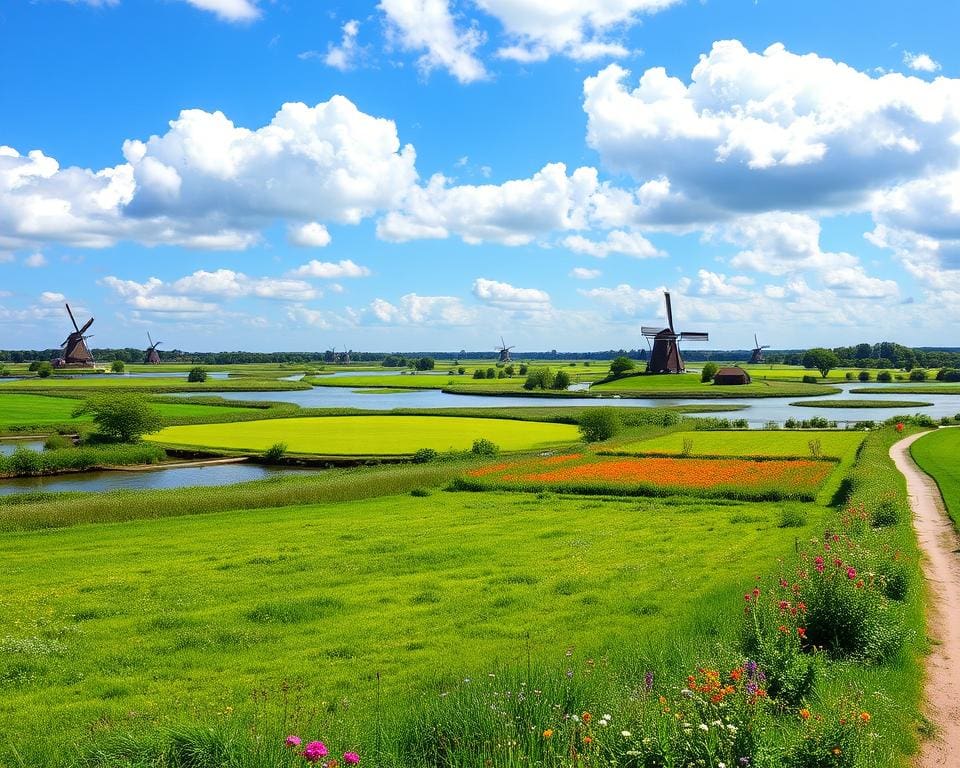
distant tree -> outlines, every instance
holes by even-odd
[[[482,369],[478,368],[473,371],[473,379],[485,379],[486,377],[485,373]]]
[[[549,389],[553,381],[550,370],[544,367],[538,367],[529,369],[526,380],[523,386],[526,390],[543,389]]]
[[[527,375],[529,368],[527,364],[521,363],[518,371],[519,375],[523,376]]]
[[[866,370],[861,370],[858,375],[859,381],[866,382],[871,381],[871,375],[870,371]]]
[[[496,378],[497,372],[494,366],[486,369],[486,379],[492,379]]]
[[[617,435],[622,427],[622,422],[616,410],[608,407],[586,408],[578,421],[578,426],[582,436],[588,442],[597,442],[609,439]]]
[[[505,366],[504,370],[507,375],[511,377],[515,374],[515,368],[513,364],[509,364]]]
[[[125,365],[124,361],[118,359],[113,361],[111,365],[111,371],[115,373],[123,373],[125,370]]]
[[[36,371],[38,377],[43,378],[47,378],[51,376],[53,372],[53,367],[51,363],[47,361],[41,361],[34,370]]]
[[[464,366],[458,366],[457,371],[458,375],[464,375],[466,370]]]
[[[161,428],[160,414],[143,396],[136,394],[109,394],[92,397],[74,411],[74,416],[91,414],[100,434],[122,442],[136,442],[145,434],[157,431]]]
[[[208,377],[206,369],[202,367],[199,366],[191,368],[188,374],[187,381],[191,383],[201,383],[206,381]]]
[[[924,369],[918,368],[914,368],[910,370],[909,379],[911,381],[919,382],[926,381],[928,377],[928,372]]]
[[[487,439],[483,438],[475,439],[471,449],[471,453],[478,456],[490,457],[494,457],[498,455],[500,450],[498,445]]]
[[[888,370],[881,370],[877,375],[877,381],[886,383],[887,382],[891,382],[893,379],[892,373]]]
[[[500,369],[497,374],[497,378],[499,379],[503,379],[507,378],[507,375],[505,371],[506,370]]]
[[[610,367],[610,373],[615,376],[620,376],[636,367],[634,361],[625,356],[619,356],[612,361]]]
[[[718,365],[713,362],[706,362],[701,371],[701,383],[707,383],[712,382],[714,377],[719,369]]]
[[[435,362],[433,358],[427,357],[422,357],[416,360],[415,365],[416,370],[422,371],[433,370],[435,366]]]
[[[565,390],[570,386],[571,378],[568,372],[561,369],[556,372],[552,382],[551,388],[558,391]]]
[[[826,378],[831,370],[839,365],[839,357],[831,350],[823,348],[812,348],[805,353],[803,357],[802,363],[805,368],[817,369],[821,373],[822,377]]]

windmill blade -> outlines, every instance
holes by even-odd
[[[80,333],[80,330],[69,306],[69,304],[65,304],[68,313],[76,331]]]
[[[651,338],[664,331],[668,331],[669,329],[660,327],[642,326],[641,329],[641,334],[646,337],[650,337]]]
[[[701,332],[682,332],[678,337],[684,340],[697,341],[709,341],[709,334]]]
[[[755,342],[755,346],[756,348],[760,348],[762,349],[764,347],[760,347],[757,336],[758,335],[754,334]]]
[[[504,339],[501,334],[501,348],[502,348],[506,347]]]
[[[666,313],[667,317],[667,324],[670,331],[674,331],[674,325],[673,321],[671,300],[669,292],[665,292]]]
[[[79,330],[78,332],[82,334],[91,326],[94,321],[94,317],[91,317]]]
[[[147,333],[150,346],[152,348],[156,346],[152,340],[151,333],[150,335],[149,330]]]

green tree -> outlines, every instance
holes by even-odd
[[[714,377],[719,369],[718,365],[713,362],[706,362],[701,371],[701,383],[707,383],[712,382]]]
[[[208,375],[205,368],[199,366],[191,368],[188,374],[187,381],[191,383],[201,383],[206,381]]]
[[[823,348],[812,348],[804,354],[802,361],[804,367],[810,369],[816,369],[821,373],[822,377],[826,378],[831,370],[839,365],[839,358],[833,351]]]
[[[416,360],[415,365],[416,370],[422,371],[433,370],[435,366],[435,362],[433,358],[427,357],[422,357]]]
[[[613,360],[610,366],[610,373],[614,376],[620,376],[636,367],[634,361],[625,356],[619,356]]]
[[[597,442],[609,439],[617,435],[622,428],[622,424],[619,414],[615,409],[606,407],[587,408],[577,422],[581,434],[586,442]]]
[[[926,381],[928,377],[928,373],[927,370],[919,368],[914,368],[910,370],[909,379],[911,381],[919,382]]]
[[[556,372],[552,382],[551,388],[555,390],[565,390],[570,386],[571,378],[568,372],[561,369]]]
[[[123,442],[136,442],[145,434],[158,431],[161,427],[160,414],[143,396],[136,394],[106,394],[92,397],[74,411],[74,417],[90,413],[101,435]]]
[[[530,390],[539,389],[549,389],[553,381],[550,370],[544,367],[538,367],[529,369],[526,380],[524,383],[524,389]]]
[[[519,367],[518,373],[522,376],[526,376],[528,372],[529,368],[527,364],[521,363]]]
[[[495,368],[491,367],[486,370],[486,379],[492,379],[496,378],[497,372]]]
[[[111,365],[111,371],[115,373],[123,373],[125,370],[125,363],[121,360],[114,360]]]
[[[37,365],[36,372],[38,377],[43,378],[47,378],[51,376],[53,372],[53,367],[51,363],[47,361],[42,361]]]
[[[893,379],[892,373],[888,370],[881,370],[877,375],[877,382],[891,382]]]

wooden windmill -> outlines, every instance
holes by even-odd
[[[342,364],[347,365],[351,365],[351,360],[350,353],[345,346],[344,351],[341,357]]]
[[[160,357],[157,351],[157,347],[163,342],[157,341],[159,342],[154,343],[149,332],[147,332],[148,340],[150,345],[145,353],[144,364],[158,365],[161,362]]]
[[[676,332],[673,323],[671,300],[669,292],[665,292],[667,328],[642,326],[641,331],[643,336],[648,339],[653,339],[651,355],[646,369],[648,373],[660,374],[665,373],[683,373],[685,368],[678,344],[678,340],[691,341],[707,341],[709,337],[708,333],[698,332]]]
[[[757,336],[755,333],[755,346],[752,350],[752,354],[749,363],[754,364],[758,364],[763,362],[763,350],[769,348],[769,345],[759,345]]]
[[[511,363],[510,350],[516,347],[512,346],[506,346],[503,338],[501,335],[501,342],[500,346],[495,348],[499,353],[499,357],[498,362],[502,364],[507,364]]]
[[[83,335],[90,327],[94,321],[93,316],[80,328],[77,323],[68,304],[66,304],[66,309],[75,330],[69,334],[66,340],[62,343],[63,353],[55,362],[58,367],[73,366],[94,367],[94,360],[92,355],[84,340],[91,337]]]

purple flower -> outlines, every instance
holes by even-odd
[[[744,665],[744,669],[747,674],[748,679],[753,679],[757,671],[757,662],[748,659]]]
[[[745,756],[739,759],[739,764],[745,768],[747,768],[750,764],[750,758]]]
[[[750,681],[745,684],[745,689],[748,694],[752,696],[756,694],[758,690],[757,684],[751,681]]]
[[[309,762],[314,763],[318,762],[324,757],[328,755],[328,750],[324,743],[320,741],[312,741],[307,744],[303,751],[303,757]]]
[[[645,672],[644,681],[645,692],[649,692],[652,690],[654,682],[654,675],[653,671],[649,670]]]
[[[292,734],[287,736],[284,743],[287,748],[293,749],[298,747],[301,745],[302,741],[300,737]]]
[[[345,752],[342,757],[344,764],[349,765],[357,765],[360,761],[359,755],[355,752]]]

